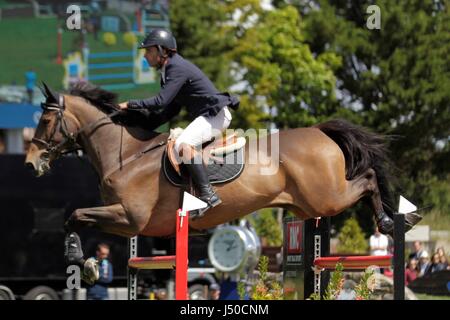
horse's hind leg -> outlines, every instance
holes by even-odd
[[[94,259],[85,260],[83,253],[80,239],[76,231],[85,226],[97,227],[99,230],[123,236],[132,236],[138,233],[137,226],[129,221],[122,204],[115,204],[110,206],[99,207],[80,209],[75,210],[65,225],[67,233],[65,243],[65,259],[67,264],[76,264],[83,267],[83,278],[86,282],[91,283],[98,279],[98,267]]]
[[[386,234],[393,234],[393,220],[388,216],[384,210],[380,192],[378,184],[375,170],[369,168],[364,174],[355,179],[359,183],[363,183],[364,194],[369,195],[371,204],[373,210],[376,223],[378,228],[381,233]]]
[[[380,232],[387,234],[391,234],[393,230],[393,221],[384,211],[380,192],[377,181],[375,170],[369,168],[366,172],[349,181],[347,181],[345,189],[342,189],[342,185],[338,183],[339,187],[332,188],[333,192],[319,198],[314,207],[317,214],[316,216],[330,216],[335,215],[354,205],[363,197],[370,197],[370,201],[374,214],[375,219]],[[342,174],[337,181],[345,178]]]

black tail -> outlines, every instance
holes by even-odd
[[[344,120],[332,120],[315,126],[327,135],[340,147],[344,154],[346,163],[346,179],[350,180],[363,173],[372,167],[376,172],[378,184],[385,211],[391,218],[394,211],[394,204],[390,182],[393,180],[388,170],[393,167],[389,159],[386,144],[389,137],[372,133],[361,127],[350,123]]]

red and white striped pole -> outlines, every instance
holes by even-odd
[[[187,300],[188,298],[187,280],[188,262],[188,231],[189,225],[188,221],[189,217],[189,211],[183,212],[181,208],[177,210],[176,235],[176,248],[175,277],[176,281],[175,288],[175,300]]]

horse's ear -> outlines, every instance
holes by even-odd
[[[46,97],[44,98],[47,98],[47,94],[45,88],[42,86],[45,85],[44,81],[43,83],[42,81],[42,85],[38,85],[38,87],[43,95]]]
[[[51,89],[47,85],[44,81],[43,84],[45,92],[44,94],[48,100],[58,103],[59,101],[59,94],[55,92]]]
[[[46,98],[48,98],[48,94],[46,88],[47,88],[47,84],[46,86],[45,82],[41,81],[41,85],[39,87],[40,90],[45,97]]]

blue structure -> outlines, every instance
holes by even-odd
[[[127,89],[135,87],[134,78],[134,61],[136,54],[136,48],[133,48],[133,50],[121,52],[112,52],[92,53],[91,54],[87,48],[84,51],[84,60],[87,65],[86,75],[86,80],[102,87],[107,90]],[[120,62],[116,60],[120,58]],[[119,70],[116,72],[113,70]]]
[[[0,103],[0,128],[5,129],[20,129],[25,127],[29,127],[34,128],[36,127],[40,118],[42,112],[39,106],[29,104],[7,103]]]

